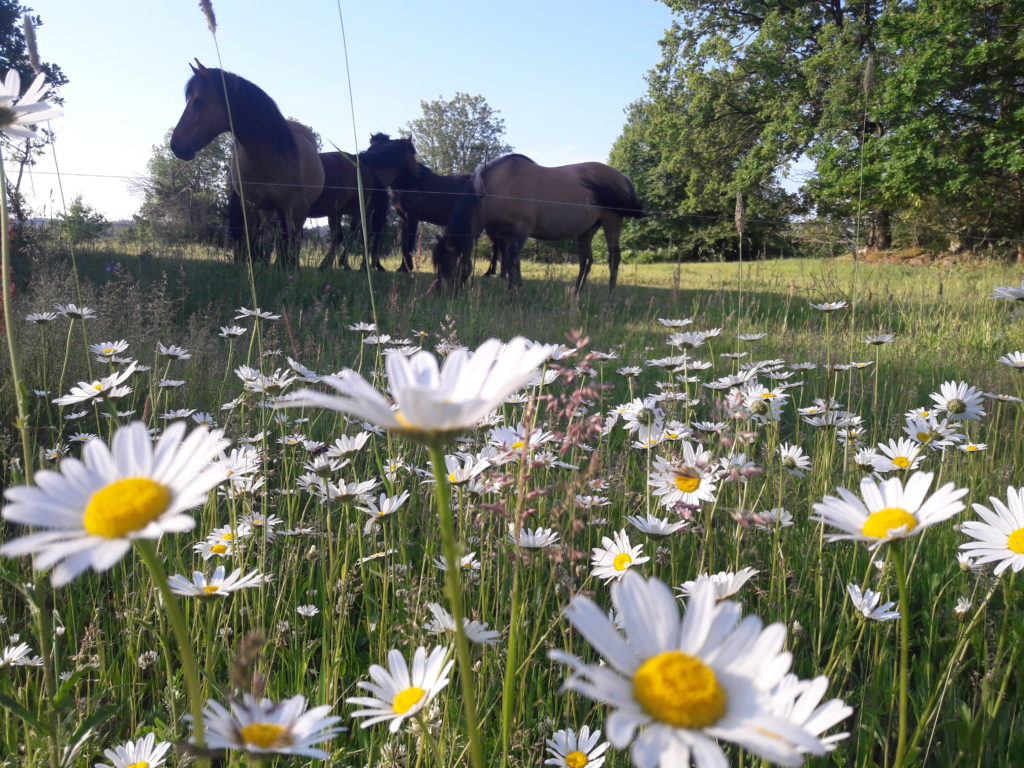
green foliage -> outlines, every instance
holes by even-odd
[[[229,191],[228,173],[232,154],[232,143],[229,135],[224,134],[200,151],[193,160],[187,162],[176,158],[170,148],[170,130],[161,145],[153,147],[153,153],[147,165],[147,174],[135,183],[135,187],[144,199],[135,220],[136,227],[143,236],[163,242],[215,243],[223,240],[223,222],[225,218]]]
[[[483,96],[457,92],[451,100],[438,99],[420,102],[424,115],[409,122],[401,132],[414,140],[419,159],[433,171],[445,175],[472,173],[479,164],[511,152],[513,148],[504,141],[505,127],[504,120],[498,117],[499,111],[492,109]]]
[[[84,202],[82,195],[78,195],[73,200],[68,208],[67,212],[58,215],[60,237],[74,244],[86,242],[96,239],[106,232],[110,223],[103,215]]]

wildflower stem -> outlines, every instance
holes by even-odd
[[[900,646],[898,680],[898,730],[897,745],[893,768],[903,768],[906,754],[908,719],[909,632],[910,612],[907,584],[907,570],[905,541],[897,541],[894,546],[893,556],[896,572],[900,617]]]
[[[205,738],[203,728],[203,701],[197,664],[191,645],[191,641],[175,595],[170,591],[165,570],[157,554],[155,541],[147,539],[138,539],[135,543],[140,556],[143,560],[159,593],[178,646],[182,669],[189,698],[195,745],[201,749],[205,746]],[[201,758],[196,763],[201,768],[209,768],[209,759]]]
[[[443,550],[447,565],[445,573],[445,588],[455,624],[456,655],[462,692],[464,714],[469,742],[469,753],[473,768],[483,768],[482,750],[480,740],[479,725],[468,642],[465,632],[459,548],[456,540],[451,511],[451,490],[446,471],[443,446],[438,440],[430,443],[430,455],[435,481],[435,492],[442,539]]]
[[[20,374],[14,336],[11,307],[12,292],[10,256],[10,246],[8,236],[8,208],[6,190],[6,177],[3,170],[3,157],[0,153],[0,256],[2,279],[0,279],[0,302],[3,308],[3,320],[8,350],[17,411],[17,426],[22,446],[23,462],[23,472],[26,483],[32,484],[32,450],[28,432],[27,415],[25,401],[25,389]]]

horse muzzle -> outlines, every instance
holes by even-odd
[[[196,149],[182,141],[173,134],[170,143],[170,147],[175,156],[184,161],[190,161],[196,156]]]

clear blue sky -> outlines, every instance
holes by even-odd
[[[347,40],[359,147],[375,131],[393,132],[421,114],[419,101],[452,96],[458,91],[483,95],[506,122],[506,140],[517,150],[546,165],[605,159],[624,122],[626,106],[646,92],[645,73],[659,61],[659,41],[673,19],[666,6],[654,0],[433,0],[340,0]],[[210,67],[218,64],[213,40],[196,0],[26,0],[44,20],[37,37],[43,59],[59,63],[71,82],[63,88],[65,117],[52,123],[58,136],[56,150],[66,201],[78,194],[110,218],[130,217],[141,202],[129,190],[126,179],[143,173],[152,148],[176,122],[184,105],[183,90],[194,56]],[[350,151],[355,145],[337,0],[214,0],[222,65],[259,85],[275,99],[283,112],[312,126],[328,142]],[[34,209],[44,215],[61,210],[53,157],[47,154],[24,185]]]

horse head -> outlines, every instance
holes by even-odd
[[[171,149],[178,158],[187,161],[193,159],[198,151],[209,144],[218,135],[229,129],[229,123],[221,79],[219,70],[209,70],[197,60],[196,66],[190,65],[193,75],[186,87],[186,105],[172,133],[171,142]]]
[[[369,149],[361,153],[360,159],[380,174],[387,184],[402,185],[419,178],[420,166],[416,157],[415,147],[410,139],[380,139],[385,134],[377,134],[371,138],[371,144]]]

